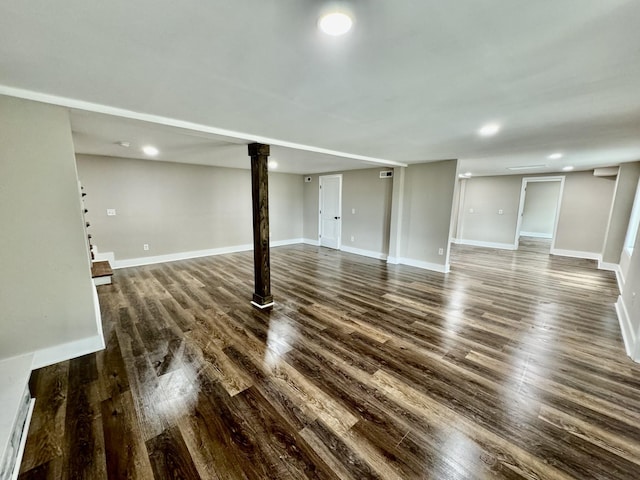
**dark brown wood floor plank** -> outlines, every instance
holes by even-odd
[[[135,408],[129,391],[106,400],[101,403],[101,416],[105,443],[106,461],[108,478],[146,479],[152,478],[153,474],[145,443],[135,415]]]
[[[69,362],[63,362],[36,370],[32,376],[31,395],[37,399],[33,414],[21,467],[21,472],[25,472],[62,456],[64,447],[65,423],[67,407]],[[45,467],[45,472],[51,469]]]
[[[613,304],[618,294],[615,276],[599,269],[594,261],[550,256],[547,241],[523,239],[517,252],[454,245],[451,272],[446,275],[307,245],[273,248],[271,257],[274,309],[260,312],[249,304],[253,287],[252,253],[247,252],[116,270],[111,285],[98,287],[107,350],[35,371],[29,384],[37,400],[19,478],[157,478],[266,479],[276,478],[411,479],[636,479],[640,463],[640,367],[626,357]]]
[[[156,480],[172,479],[189,480],[199,480],[200,477],[192,461],[191,456],[177,427],[172,427],[147,442],[147,448],[149,452],[149,456],[154,474]]]

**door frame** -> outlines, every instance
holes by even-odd
[[[516,249],[519,247],[519,241],[522,221],[522,217],[524,212],[526,192],[526,187],[528,183],[550,182],[560,182],[560,187],[557,200],[556,211],[552,236],[551,251],[555,249],[557,231],[563,194],[565,179],[565,175],[559,175],[557,176],[531,177],[523,177],[520,198],[517,221],[514,244]]]
[[[342,232],[342,180],[343,174],[331,174],[329,175],[323,175],[319,176],[319,187],[318,230],[318,242],[319,246],[322,246],[322,215],[321,210],[323,206],[322,201],[323,198],[322,193],[322,187],[323,179],[330,178],[339,178],[339,187],[338,204],[340,213],[339,226],[339,232],[338,236],[336,249],[340,250],[341,246]]]

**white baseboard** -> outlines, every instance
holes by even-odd
[[[304,239],[302,238],[295,238],[293,239],[288,239],[284,240],[272,241],[270,243],[270,247],[275,247],[284,246],[303,243]]]
[[[608,271],[612,271],[615,273],[618,287],[620,293],[622,293],[624,285],[624,281],[622,276],[622,272],[619,264],[610,263],[599,260],[598,263],[598,269]]]
[[[303,243],[309,245],[316,246],[320,246],[320,243],[318,239],[312,239],[304,238],[302,242]]]
[[[28,410],[23,429],[16,457],[15,462],[11,476],[11,480],[18,480],[22,458],[23,458],[27,440],[30,425],[33,413],[35,406],[36,399],[32,398],[29,403]]]
[[[553,255],[569,257],[587,259],[601,261],[601,253],[570,250],[552,248],[550,252]]]
[[[253,250],[253,244],[240,245],[210,249],[194,251],[181,252],[177,253],[120,260],[115,260],[112,264],[112,268],[116,269],[132,267],[183,260],[247,251]],[[276,247],[303,243],[304,239],[300,238],[270,241],[270,247]]]
[[[631,359],[637,362],[640,362],[640,355],[636,355],[637,347],[637,339],[627,310],[621,295],[620,295],[615,305],[616,312],[618,317],[625,348],[627,355],[631,357]]]
[[[106,276],[98,277],[93,278],[93,282],[95,286],[106,285],[111,284],[112,280],[111,275]]]
[[[94,312],[97,330],[97,335],[35,351],[32,365],[32,369],[36,369],[56,363],[99,351],[105,348],[102,325],[100,307],[96,288],[94,285],[93,290]]]
[[[131,267],[155,264],[211,256],[245,251],[249,251],[253,249],[253,244],[240,245],[203,250],[182,252],[177,253],[120,260],[116,260],[112,267],[114,269],[126,268]]]
[[[387,255],[383,253],[372,251],[357,248],[346,246],[340,246],[340,250],[345,252],[372,258],[382,260],[387,260]]]
[[[449,273],[450,269],[450,265],[448,264],[445,265],[428,262],[402,257],[387,257],[387,263],[392,264],[400,264],[419,268],[437,272],[442,273]]]
[[[33,365],[32,368],[35,369],[50,365],[95,352],[99,351],[105,348],[104,340],[102,333],[94,336],[39,350],[34,353]]]
[[[473,246],[509,250],[516,250],[517,246],[514,244],[501,243],[480,241],[464,239],[452,239],[452,243]]]
[[[526,232],[520,231],[520,236],[530,237],[537,238],[552,239],[553,237],[552,233],[546,233],[530,232]]]
[[[103,252],[101,253],[96,250],[98,249],[94,249],[94,261],[107,261],[111,264],[109,265],[114,265],[115,263],[115,257],[114,252]]]

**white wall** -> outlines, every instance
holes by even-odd
[[[136,259],[181,253],[253,245],[252,225],[251,178],[249,170],[224,168],[177,163],[78,155],[78,170],[87,192],[86,203],[89,210],[88,217],[92,225],[93,240],[100,252],[114,252],[116,261]],[[270,172],[269,176],[270,230],[272,242],[302,238],[303,178],[299,175],[281,174]],[[116,209],[117,216],[106,216],[106,209]],[[149,245],[149,251],[142,250],[144,243]]]
[[[103,346],[95,300],[95,290],[92,284],[69,119],[65,109],[9,97],[0,96],[0,154],[2,174],[0,178],[0,217],[2,224],[0,231],[0,264],[2,268],[0,291],[0,359],[36,351],[35,367],[95,351]]]
[[[633,255],[629,258],[629,265],[627,277],[621,294],[616,305],[618,315],[627,353],[633,360],[640,362],[640,297],[637,295],[640,294],[640,234],[636,238]]]

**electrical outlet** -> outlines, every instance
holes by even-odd
[[[499,215],[503,215],[504,212],[503,209],[499,209],[498,212]]]
[[[442,255],[444,254],[444,250],[443,248],[439,248],[438,251],[438,255]]]
[[[356,209],[354,208],[352,208],[352,214],[356,214]]]
[[[106,212],[107,212],[107,216],[116,216],[116,209],[107,209]]]
[[[469,208],[469,213],[472,214],[474,213],[474,209],[473,208]]]
[[[352,234],[351,238],[351,242],[354,242],[355,240],[355,238]]]
[[[143,249],[144,251],[148,251],[149,249],[149,244],[143,244]]]

